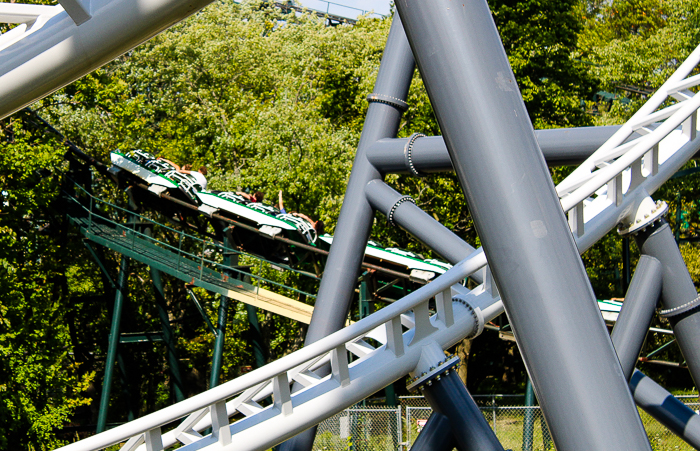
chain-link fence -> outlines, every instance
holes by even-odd
[[[432,412],[427,400],[419,396],[400,397],[400,405],[396,407],[359,407],[348,409],[320,423],[313,450],[318,451],[326,450],[331,451],[408,451]],[[524,406],[524,395],[494,395],[475,395],[474,399],[505,449],[516,451],[556,451],[539,406]],[[687,444],[643,411],[639,411],[654,451],[677,450],[693,450],[691,446]],[[697,395],[687,395],[677,397],[695,411],[700,409]]]
[[[345,410],[319,424],[313,450],[318,451],[393,451],[401,449],[402,439],[402,408],[398,407],[357,407]]]

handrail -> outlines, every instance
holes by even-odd
[[[404,313],[413,309],[479,270],[486,264],[486,256],[478,250],[430,283],[409,294],[403,298],[371,315],[336,332],[321,340],[266,365],[254,371],[166,408],[99,434],[60,448],[63,451],[77,451],[101,449],[166,425],[187,415],[208,407],[266,382],[337,349],[360,336],[365,335],[378,327],[387,324]]]
[[[310,275],[280,263],[272,262],[261,257],[257,256],[210,241],[193,236],[155,221],[144,216],[100,199],[90,193],[76,183],[76,185],[90,200],[90,208],[86,207],[80,200],[64,192],[66,196],[72,200],[88,213],[88,220],[90,225],[95,224],[93,216],[99,217],[101,221],[107,222],[119,230],[131,235],[133,238],[138,237],[144,240],[158,245],[177,254],[201,262],[201,269],[203,273],[205,264],[228,271],[232,271],[242,275],[250,276],[254,279],[274,285],[306,296],[315,299],[316,295],[280,283],[255,274],[248,273],[234,267],[206,258],[204,252],[198,255],[182,250],[181,246],[183,237],[187,238],[202,245],[205,250],[208,245],[223,252],[231,252],[249,257],[268,264],[277,266],[306,277]],[[180,238],[178,247],[159,240],[139,231],[132,225],[117,222],[105,216],[95,213],[96,204],[103,204],[143,221],[176,233]]]
[[[697,112],[700,107],[700,95],[685,94],[685,99],[660,111],[656,111],[667,99],[680,91],[700,84],[700,76],[693,76],[685,79],[700,62],[700,46],[698,46],[673,74],[652,96],[615,134],[564,180],[557,187],[557,192],[561,198],[562,207],[566,213],[591,196],[602,187],[619,176],[633,164],[656,146],[681,124]],[[664,122],[649,133],[631,143],[624,144],[625,140],[636,130],[663,118]]]

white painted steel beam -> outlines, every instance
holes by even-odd
[[[16,8],[6,3],[0,4],[0,15],[14,23],[34,20],[33,18],[49,17],[44,21],[39,20],[8,44],[0,35],[0,100],[0,119],[5,117],[85,75],[112,60],[209,4],[213,0],[91,0],[88,7],[87,0],[61,0],[62,6],[47,7],[46,11],[33,8],[27,9],[28,5]],[[89,20],[80,22],[87,14],[92,16]],[[73,17],[63,9],[71,9]]]
[[[14,24],[29,23],[34,22],[39,16],[44,15],[52,16],[58,13],[63,9],[59,6],[22,4],[18,3],[8,3],[2,2],[0,5],[0,23]]]

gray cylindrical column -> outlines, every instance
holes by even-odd
[[[393,220],[417,239],[451,263],[456,264],[472,253],[475,249],[410,201],[399,203],[403,196],[381,180],[374,180],[369,182],[366,188],[367,197],[373,207],[388,217],[392,215]]]
[[[434,411],[444,415],[448,419],[457,448],[461,451],[504,451],[496,436],[456,372],[452,371],[447,375],[443,375],[440,380],[433,380],[432,385],[423,387],[423,394],[430,404]]]
[[[311,321],[306,336],[305,344],[310,344],[321,339],[343,327],[354,293],[357,277],[359,273],[374,216],[374,212],[364,193],[364,187],[370,180],[382,178],[381,174],[368,161],[366,153],[369,146],[379,139],[396,136],[415,67],[414,60],[399,18],[395,15],[386,44],[367,114],[334,236],[317,296]],[[311,428],[282,444],[281,451],[307,451],[311,449],[315,435],[315,428]]]
[[[453,437],[449,421],[444,415],[434,411],[430,416],[424,427],[411,447],[411,451],[452,451],[457,445]]]
[[[662,268],[660,262],[656,259],[647,255],[642,255],[638,263],[633,277],[617,320],[612,332],[611,337],[625,376],[629,380],[635,367],[641,349],[653,316],[655,308],[661,293],[662,279]]]
[[[611,342],[544,160],[536,142],[530,121],[486,2],[477,0],[467,2],[398,0],[396,4],[435,112],[456,172],[463,189],[527,368],[558,450],[651,450],[650,446]]]
[[[663,269],[662,303],[664,310],[676,310],[668,313],[668,317],[672,325],[674,333],[692,376],[697,386],[700,382],[700,326],[700,305],[696,303],[698,296],[692,280],[675,241],[672,231],[666,221],[662,219],[635,236],[637,244],[643,254],[653,256],[661,262]]]
[[[637,405],[685,441],[696,449],[700,449],[700,416],[652,380],[639,371],[635,369],[629,384]]]
[[[375,212],[364,195],[364,187],[370,180],[382,178],[380,174],[367,160],[366,150],[377,139],[396,136],[403,107],[390,102],[401,102],[406,98],[415,67],[413,58],[400,21],[397,15],[390,30],[374,90],[374,98],[389,100],[371,101],[368,111],[335,233],[316,301],[313,315],[306,337],[306,344],[312,343],[343,327],[354,292],[357,274],[360,268]]]

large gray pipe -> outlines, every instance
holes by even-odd
[[[637,244],[643,254],[653,256],[661,262],[663,269],[662,305],[672,325],[674,333],[696,386],[700,383],[700,317],[700,305],[695,287],[675,241],[672,231],[666,221],[662,220],[649,227],[635,236]]]
[[[9,115],[89,73],[109,62],[209,4],[212,0],[92,0],[82,3],[87,5],[91,18],[78,26],[66,11],[49,18],[47,22],[19,41],[0,51],[0,119]]]
[[[616,132],[621,126],[604,126],[602,127],[586,127],[559,129],[536,130],[535,135],[548,166],[578,165],[586,159]],[[411,147],[410,156],[415,167],[420,173],[432,173],[453,171],[452,164],[444,140],[441,136],[431,136],[414,139]],[[368,157],[371,163],[383,173],[411,173],[407,149],[409,138],[381,139],[371,146],[368,152]]]
[[[558,450],[651,450],[650,446],[608,334],[536,139],[523,102],[486,2],[479,0],[465,2],[398,0],[396,5],[420,70],[456,172],[463,189],[528,370]]]
[[[640,352],[654,313],[655,308],[661,293],[662,281],[662,267],[658,259],[642,254],[639,261],[611,336],[612,340],[625,376],[629,380],[635,367]]]
[[[400,20],[396,14],[393,20],[383,55],[382,60],[364,125],[330,251],[316,301],[312,318],[306,336],[305,344],[313,343],[340,329],[344,326],[353,295],[374,217],[374,210],[366,198],[364,190],[368,182],[375,179],[381,179],[382,175],[367,160],[366,152],[370,145],[380,139],[396,136],[415,67],[414,60]],[[285,442],[281,447],[282,451],[307,451],[311,449],[315,435],[315,427]]]
[[[394,222],[402,227],[409,233],[451,263],[455,264],[462,260],[472,253],[475,249],[451,231],[421,209],[411,202],[400,202],[406,198],[382,181],[377,179],[369,182],[366,188],[367,198],[375,209],[383,213],[387,218],[391,215]],[[480,274],[475,274],[471,277],[480,284],[482,278]]]
[[[695,412],[638,370],[635,370],[629,384],[637,405],[685,441],[696,449],[700,449],[700,417]]]
[[[438,380],[433,380],[432,385],[424,387],[423,394],[435,411],[447,417],[455,441],[459,451],[503,451],[503,448],[480,410],[455,371],[454,371]]]
[[[457,445],[453,437],[449,421],[444,415],[434,411],[431,415],[415,441],[411,447],[411,451],[452,451]]]

